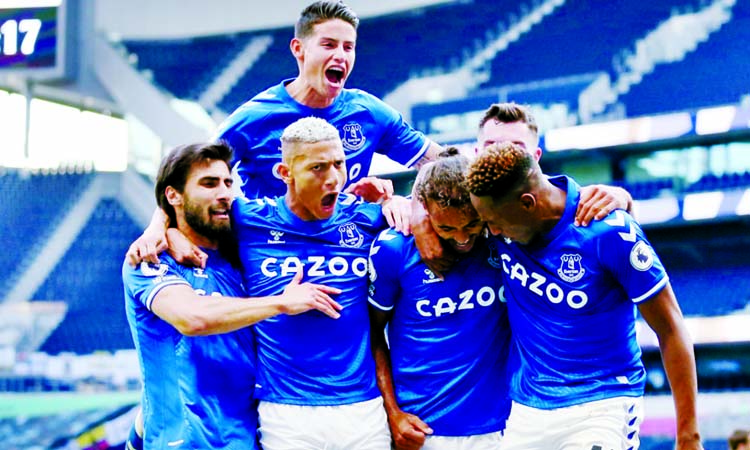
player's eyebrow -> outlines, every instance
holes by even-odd
[[[199,183],[216,183],[221,182],[222,177],[214,176],[205,176],[198,179]]]

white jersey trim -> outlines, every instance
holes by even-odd
[[[155,297],[160,291],[169,286],[178,285],[186,285],[191,286],[186,280],[182,279],[176,279],[174,280],[170,280],[162,283],[156,286],[151,292],[145,301],[145,305],[148,310],[152,312],[152,303]]]
[[[392,310],[394,306],[393,305],[389,307],[384,306],[376,302],[372,297],[368,297],[368,300],[371,305],[383,311],[390,311]]]
[[[665,277],[661,280],[653,287],[649,291],[642,295],[638,297],[632,299],[633,302],[637,304],[642,302],[648,299],[664,287],[669,279],[669,277],[665,275]]]
[[[429,138],[425,137],[425,141],[422,147],[418,153],[410,160],[405,164],[406,167],[411,168],[417,161],[423,157],[430,145],[432,141]]]

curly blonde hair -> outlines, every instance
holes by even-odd
[[[477,197],[489,196],[493,198],[501,198],[522,186],[526,181],[535,161],[532,155],[516,144],[509,142],[490,144],[470,166],[466,177],[469,191]]]

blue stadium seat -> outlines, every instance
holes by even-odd
[[[671,283],[684,315],[689,316],[716,316],[735,313],[746,308],[750,302],[750,266],[730,267],[703,267],[687,269],[675,269],[669,270],[670,265],[667,265]]]
[[[121,267],[128,244],[140,235],[141,230],[125,212],[116,200],[104,199],[99,204],[93,216],[83,229],[78,238],[32,298],[36,300],[64,300],[68,305],[68,311],[64,319],[43,344],[40,350],[52,354],[68,351],[84,354],[100,350],[111,351],[134,347],[126,318],[124,307],[124,296],[121,278]]]
[[[612,72],[613,57],[624,49],[632,47],[637,39],[644,36],[661,22],[669,18],[673,9],[699,4],[699,1],[679,0],[666,0],[655,2],[634,2],[627,0],[613,0],[604,2],[589,0],[568,0],[556,11],[519,40],[513,43],[493,60],[491,66],[491,77],[483,87],[507,85],[557,77],[601,71]]]
[[[644,76],[643,80],[619,100],[626,105],[627,116],[637,116],[669,111],[674,111],[726,104],[734,104],[739,102],[743,96],[750,95],[750,61],[747,57],[747,44],[750,40],[750,6],[749,2],[738,1],[733,9],[733,18],[681,61],[657,66],[653,72]]]
[[[297,73],[297,67],[295,59],[290,52],[289,45],[294,33],[292,26],[283,28],[264,33],[272,36],[273,42],[247,72],[239,79],[235,85],[223,98],[218,104],[219,108],[228,113],[232,111],[257,94],[267,88],[280,83],[282,79],[295,77]]]
[[[155,82],[174,95],[180,98],[196,100],[209,84],[243,47],[250,39],[250,33],[245,33],[174,40],[140,41],[126,41],[122,43],[128,51],[138,57],[137,69],[151,71]]]
[[[0,266],[4,267],[6,275],[0,281],[0,290],[5,292],[27,267],[35,251],[38,251],[58,223],[91,181],[93,175],[82,173],[30,174],[8,169],[0,175],[0,196],[3,200],[0,204],[0,227],[2,231],[4,246],[0,256]]]

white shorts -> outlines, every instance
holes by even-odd
[[[468,436],[428,436],[421,450],[499,450],[503,437],[502,431],[491,433]]]
[[[639,448],[639,431],[643,416],[643,397],[617,397],[551,410],[546,410],[529,407],[513,402],[510,416],[507,422],[503,440],[503,450],[635,450]]]
[[[260,439],[261,447],[266,450],[390,450],[391,438],[382,398],[378,397],[371,400],[352,404],[333,406],[298,406],[261,401],[258,406]]]

